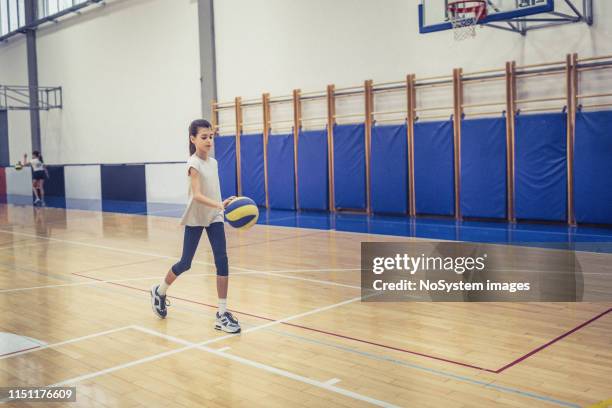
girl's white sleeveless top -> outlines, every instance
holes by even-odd
[[[211,207],[203,204],[193,199],[193,193],[191,187],[191,180],[189,176],[189,169],[194,168],[199,174],[200,190],[203,195],[218,202],[221,202],[221,195],[218,171],[218,163],[214,158],[209,157],[204,161],[194,153],[187,162],[188,198],[187,207],[181,219],[181,225],[194,226],[202,226],[206,227],[215,222],[224,222],[223,210]]]

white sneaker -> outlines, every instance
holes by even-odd
[[[167,300],[165,295],[160,295],[157,290],[160,285],[153,285],[150,290],[151,300],[152,309],[159,318],[164,319],[167,315],[167,307],[171,304]]]
[[[240,333],[241,329],[237,319],[229,312],[227,311],[221,316],[217,311],[216,316],[216,322],[214,328],[228,333]]]

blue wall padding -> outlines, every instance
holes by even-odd
[[[146,202],[146,188],[145,165],[101,165],[101,196],[102,200],[135,201],[142,202]]]
[[[377,213],[407,213],[408,209],[408,164],[407,141],[407,126],[403,125],[374,126],[372,130],[371,153],[371,202],[372,210]]]
[[[506,118],[481,118],[481,119],[462,120],[461,137],[461,187],[460,200],[462,216],[469,217],[496,218],[505,218],[507,205],[506,174]]]
[[[562,221],[566,219],[567,200],[566,159],[566,115],[562,113],[549,113],[545,114],[521,115],[516,116],[515,153],[515,210],[517,219],[547,220],[552,221]]]
[[[414,160],[415,196],[416,214],[445,215],[453,215],[455,198],[454,185],[453,122],[448,121],[423,122],[414,124]]]
[[[246,134],[240,136],[241,170],[242,194],[250,198],[259,206],[265,206],[265,182],[264,167],[263,144],[263,134]]]
[[[328,153],[327,130],[311,130],[309,131],[301,131],[298,140],[298,200],[300,209],[323,210],[328,210]]]
[[[218,169],[220,181],[221,193],[223,198],[237,195],[236,159],[235,136],[224,136],[215,138],[215,157],[218,163]]]
[[[334,126],[334,141],[333,145],[334,159],[334,193],[335,207],[338,209],[366,209],[366,186],[365,163],[365,124],[346,124]]]
[[[45,181],[44,184],[45,195],[52,197],[65,197],[65,189],[64,166],[58,166],[52,165],[50,166],[46,166],[49,176]]]
[[[270,135],[268,139],[268,185],[269,207],[275,209],[295,209],[295,179],[294,156],[294,134],[280,134],[278,135]]]
[[[576,128],[574,158],[574,179],[575,187],[574,192],[575,214],[577,222],[612,224],[612,111],[600,111],[596,112],[578,112],[576,119]]]

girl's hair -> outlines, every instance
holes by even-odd
[[[44,163],[43,157],[42,156],[40,152],[36,150],[35,149],[32,153],[33,158],[34,157],[38,157],[39,160]]]
[[[196,136],[199,128],[203,128],[210,129],[212,128],[210,122],[204,119],[196,119],[190,123],[188,131],[189,133],[189,149],[190,155],[194,154],[196,150],[195,145],[191,141],[190,136]]]

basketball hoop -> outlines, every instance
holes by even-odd
[[[447,6],[448,16],[453,28],[454,37],[456,41],[461,41],[471,37],[475,37],[476,32],[475,28],[477,23],[484,19],[487,15],[487,5],[486,0],[457,0],[455,1],[450,1]]]

